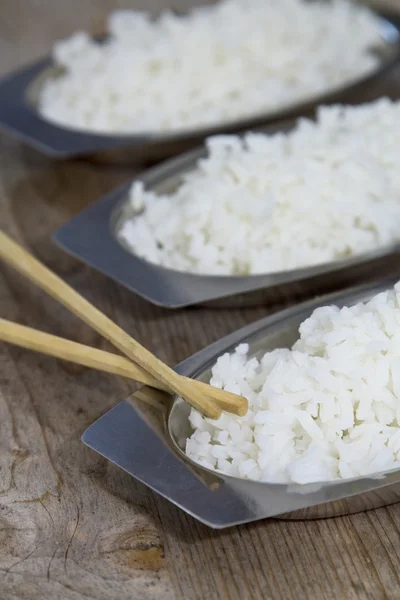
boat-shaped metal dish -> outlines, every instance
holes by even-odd
[[[68,252],[152,303],[169,308],[175,308],[205,303],[223,307],[252,306],[263,304],[284,304],[285,299],[303,298],[360,283],[389,274],[390,259],[398,249],[398,244],[342,260],[305,268],[268,274],[245,276],[219,276],[194,274],[172,270],[146,261],[132,253],[119,239],[118,232],[121,222],[132,212],[128,200],[131,182],[117,189],[87,208],[59,229],[54,236],[55,241]],[[197,161],[206,154],[206,150],[201,148],[148,170],[140,176],[146,188],[169,194],[178,184],[183,174],[194,167]]]
[[[358,102],[366,91],[391,68],[396,64],[400,56],[400,18],[376,11],[380,17],[382,42],[380,47],[370,51],[377,53],[380,59],[379,66],[372,72],[340,87],[329,90],[324,94],[265,113],[232,122],[221,123],[216,126],[188,130],[164,134],[153,133],[119,135],[94,133],[87,131],[63,127],[42,118],[38,110],[38,99],[41,87],[46,79],[60,76],[62,72],[53,65],[51,58],[45,58],[6,77],[0,83],[0,127],[14,135],[50,157],[62,159],[80,156],[87,156],[93,159],[111,162],[150,162],[178,154],[196,145],[207,136],[222,133],[240,132],[301,115],[312,114],[318,105],[339,102]]]
[[[222,528],[269,517],[289,519],[313,519],[344,515],[393,504],[400,500],[400,469],[360,478],[304,485],[262,483],[235,478],[214,472],[198,465],[186,457],[183,450],[186,437],[190,432],[188,417],[190,407],[180,399],[148,388],[142,388],[139,392],[104,415],[85,432],[82,439],[87,445],[202,522],[214,528]],[[250,345],[250,354],[255,355],[279,347],[290,347],[297,338],[299,325],[318,306],[329,304],[344,306],[367,300],[376,294],[394,285],[395,281],[387,281],[304,303],[271,316],[238,330],[196,354],[179,365],[176,370],[181,374],[209,382],[210,369],[220,355],[246,340]]]

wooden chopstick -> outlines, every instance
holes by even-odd
[[[0,340],[28,349],[91,368],[103,371],[131,379],[166,392],[172,391],[157,380],[141,367],[124,357],[75,342],[0,318]],[[237,402],[237,396],[195,380],[190,380],[195,387],[211,397],[221,409],[242,416],[246,411],[246,407]]]
[[[211,418],[218,418],[221,414],[221,409],[209,397],[214,389],[210,385],[210,391],[207,396],[194,385],[192,380],[180,376],[141,345],[99,310],[91,304],[28,252],[8,237],[5,233],[0,231],[0,257],[19,272],[79,317],[109,341],[129,358],[135,362],[159,382],[161,386],[179,395],[198,411]],[[247,401],[243,398],[237,396],[237,402],[247,408]]]

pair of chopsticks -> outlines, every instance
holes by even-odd
[[[104,337],[123,353],[127,358],[87,346],[2,319],[0,319],[0,340],[62,359],[89,367],[123,376],[164,391],[177,394],[205,416],[215,419],[221,415],[222,410],[242,416],[247,412],[248,404],[245,398],[213,387],[207,384],[179,375],[140,344],[98,309],[81,296],[61,279],[0,230],[0,258],[58,301]]]

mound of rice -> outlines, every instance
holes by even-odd
[[[302,484],[373,474],[400,467],[400,282],[392,290],[376,295],[371,301],[340,309],[334,305],[318,308],[299,328],[300,337],[291,349],[277,349],[267,353],[260,359],[248,357],[248,344],[241,344],[234,353],[221,356],[212,370],[211,385],[245,396],[249,402],[249,411],[244,418],[225,413],[217,420],[206,419],[193,409],[189,419],[195,433],[186,441],[186,454],[201,465],[237,477],[270,482],[294,482]]]
[[[242,139],[236,136],[219,136],[207,140],[208,156],[198,162],[197,167],[186,175],[176,190],[170,194],[158,194],[144,188],[142,182],[136,182],[132,187],[126,220],[120,229],[119,236],[135,253],[151,262],[178,270],[204,274],[243,275],[281,271],[319,264],[355,255],[397,242],[400,236],[400,103],[383,99],[358,107],[333,106],[320,108],[317,121],[300,120],[295,129],[286,134],[248,134]]]
[[[108,20],[109,39],[100,46],[83,31],[54,46],[53,57],[55,64],[65,69],[65,74],[46,83],[41,92],[39,109],[45,118],[70,127],[101,132],[127,133],[177,130],[215,124],[279,108],[340,86],[371,72],[380,60],[369,51],[382,43],[380,22],[369,10],[346,0],[319,3],[299,0],[224,0],[215,5],[199,7],[182,17],[167,11],[154,21],[147,14],[131,11],[120,11],[112,14]]]

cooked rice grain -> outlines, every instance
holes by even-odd
[[[54,64],[66,70],[62,76],[46,81],[41,91],[39,109],[45,118],[68,127],[107,133],[165,132],[212,125],[275,110],[350,82],[372,71],[380,60],[369,50],[382,44],[379,20],[366,8],[345,0],[333,0],[329,2],[310,2],[304,0],[225,0],[214,5],[199,7],[182,17],[167,11],[155,21],[146,14],[128,10],[113,12],[108,21],[109,38],[102,44],[93,41],[88,34],[80,32],[53,47]]]
[[[140,257],[169,268],[201,274],[226,275],[246,275],[282,271],[334,261],[398,242],[400,234],[400,103],[383,99],[373,103],[356,107],[324,107],[319,111],[317,121],[300,120],[294,130],[286,134],[248,134],[242,139],[236,136],[217,136],[208,141],[208,157],[198,162],[197,167],[186,175],[176,191],[170,194],[161,194],[145,189],[140,181],[133,185],[130,198],[130,212],[119,233],[124,242]]]
[[[186,454],[200,465],[240,478],[283,483],[293,482],[303,484],[377,474],[400,466],[400,282],[393,289],[379,294],[369,301],[340,309],[334,305],[318,308],[299,328],[300,337],[291,349],[276,349],[259,358],[248,357],[248,344],[241,344],[234,353],[221,356],[212,370],[211,384],[246,397],[249,402],[249,412],[242,418],[224,412],[218,420],[207,419],[192,409],[189,419],[194,431],[186,443]]]

